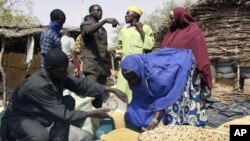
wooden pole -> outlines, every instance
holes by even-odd
[[[235,86],[238,91],[240,88],[240,83],[239,85],[240,81],[240,65],[239,61],[236,62],[237,68],[237,72],[236,81],[236,85]]]
[[[2,42],[2,46],[0,54],[0,71],[2,76],[2,80],[3,94],[3,104],[5,110],[7,105],[6,96],[7,91],[6,86],[6,73],[4,72],[3,65],[3,58],[5,47],[5,42],[4,37],[2,37],[1,42]]]
[[[84,18],[84,0],[81,0],[81,15],[82,13],[81,17],[82,15],[82,21]]]

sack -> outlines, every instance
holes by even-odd
[[[90,117],[87,117],[82,127],[80,128],[79,128],[72,126],[70,128],[70,134],[69,136],[70,140],[75,141],[92,141],[94,136],[94,134],[93,130],[94,126]],[[84,111],[88,111],[93,109],[91,102],[92,102],[94,98],[92,97],[88,97],[82,98],[78,96],[72,92],[71,95],[75,100],[76,104],[75,106],[75,110]]]
[[[93,135],[92,133],[85,130],[83,130],[74,126],[71,125],[70,128],[69,137],[69,141],[93,141]]]

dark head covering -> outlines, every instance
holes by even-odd
[[[45,68],[53,69],[54,68],[63,68],[68,67],[68,58],[66,54],[60,49],[58,48],[53,49],[49,50],[47,54],[45,55],[44,62]]]
[[[207,48],[204,36],[199,27],[199,26],[194,20],[190,14],[187,10],[181,7],[178,7],[173,10],[174,14],[174,18],[176,23],[176,25],[172,26],[171,27],[164,37],[164,39],[162,43],[161,42],[161,47],[167,47],[178,48],[191,49],[193,54],[194,54],[196,61],[196,67],[200,73],[200,77],[201,79],[203,84],[208,85],[210,89],[212,86],[212,78],[210,66],[210,61],[209,61]]]

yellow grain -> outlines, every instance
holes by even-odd
[[[107,134],[102,136],[101,139],[104,141],[138,141],[139,133],[136,132],[126,128],[118,128],[120,129],[116,129],[112,131]]]
[[[235,119],[233,120],[225,123],[218,127],[217,129],[225,132],[229,133],[230,124],[231,125],[246,125],[250,124],[250,116],[246,116],[241,118]]]
[[[125,126],[124,113],[122,112],[116,111],[112,111],[114,112],[110,112],[109,114],[113,120],[114,121],[115,129],[121,128],[125,128]]]
[[[146,131],[139,135],[139,141],[184,141],[229,141],[229,134],[226,133],[221,131],[207,129],[194,127],[195,126],[175,125],[167,125],[169,126],[164,126],[155,128],[154,130]]]

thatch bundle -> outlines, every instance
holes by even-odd
[[[237,60],[242,61],[246,61],[250,60],[249,54],[250,52],[250,9],[245,5],[238,6],[234,3],[230,2],[222,2],[224,1],[215,3],[206,2],[196,6],[192,8],[192,13],[197,21],[199,22],[201,28],[205,35],[207,43],[209,55],[210,59],[217,59],[219,58]]]
[[[246,61],[250,60],[250,56],[248,55],[250,52],[250,7],[247,6],[247,4],[243,5],[238,5],[232,0],[205,0],[205,1],[193,6],[190,10],[193,16],[199,24],[203,32],[204,32],[207,43],[208,48],[209,56],[212,60],[221,58],[222,59],[228,59],[233,60]],[[167,27],[162,27],[162,30],[156,33],[156,37],[157,45],[161,42],[166,31]]]
[[[25,36],[34,35],[40,35],[41,32],[46,28],[48,27],[46,26],[41,25],[33,26],[8,26],[0,25],[0,37],[3,38],[1,37],[8,38],[20,38]],[[77,27],[71,27],[69,28],[65,28],[72,34],[76,34],[76,36],[80,33],[80,29]]]

